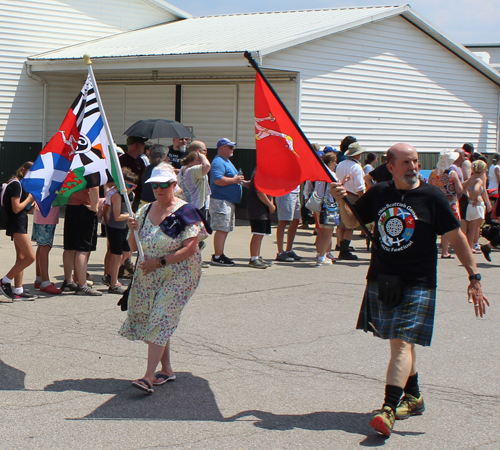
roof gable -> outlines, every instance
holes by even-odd
[[[231,53],[241,53],[248,50],[263,56],[333,34],[356,28],[369,23],[397,16],[401,16],[495,83],[500,85],[500,74],[485,63],[464,47],[445,35],[406,5],[394,5],[354,8],[342,8],[263,13],[238,14],[188,18],[128,32],[57,50],[39,54],[28,59],[36,68],[36,62],[81,60],[83,54],[88,52],[94,60],[105,58],[141,57],[166,57],[176,55],[205,55]],[[148,3],[152,2],[166,4],[158,0],[140,0]]]
[[[372,21],[373,17],[384,18],[401,12],[401,7],[395,6],[384,7],[344,8],[265,13],[240,14],[199,17],[167,23],[101,39],[83,45],[85,52],[77,46],[68,47],[35,56],[31,59],[80,59],[83,53],[89,53],[93,59],[112,57],[167,55],[221,53],[236,53],[249,50],[265,54],[295,45],[342,30]]]

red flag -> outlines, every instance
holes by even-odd
[[[261,74],[257,71],[255,86],[255,121],[257,170],[254,179],[255,185],[259,191],[274,196],[281,196],[290,192],[306,180],[317,181],[332,181],[326,172],[325,168],[296,124],[290,117],[282,104]]]

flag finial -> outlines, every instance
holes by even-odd
[[[91,59],[89,54],[84,54],[83,57],[86,64],[87,65],[91,65],[92,63]]]

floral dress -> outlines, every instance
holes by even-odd
[[[185,260],[159,268],[146,276],[137,264],[128,301],[128,316],[118,333],[131,340],[139,340],[164,346],[177,327],[180,319],[181,311],[197,288],[201,275],[201,256],[199,248],[196,253]],[[160,258],[181,248],[184,240],[197,236],[199,241],[205,239],[208,235],[202,222],[191,223],[175,238],[168,237],[160,227],[152,224],[148,217],[144,220],[148,206],[147,204],[138,211],[137,216],[140,240],[146,258]],[[172,213],[187,202],[179,200]]]
[[[446,196],[449,202],[455,217],[459,220],[461,219],[458,198],[455,187],[454,183],[450,175],[451,170],[447,169],[449,170],[444,171],[441,175],[437,175],[436,170],[432,171],[429,177],[428,183],[434,186],[439,188]]]

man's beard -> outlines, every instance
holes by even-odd
[[[412,170],[407,172],[406,172],[403,178],[403,181],[407,184],[411,184],[411,185],[415,184],[418,180],[418,172],[414,170]]]

